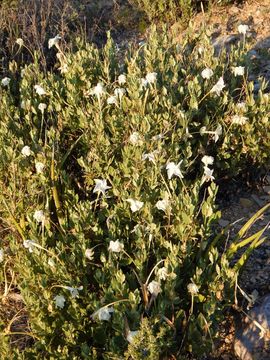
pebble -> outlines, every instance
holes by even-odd
[[[252,200],[245,198],[239,198],[241,199],[239,201],[241,205],[245,208],[249,208],[253,206],[254,204]]]
[[[270,195],[270,186],[264,186],[263,188],[264,192]]]
[[[229,221],[224,219],[220,219],[218,222],[221,227],[227,227],[225,226],[229,225],[230,222]]]

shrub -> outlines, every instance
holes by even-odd
[[[161,20],[165,18],[165,19],[170,20],[177,20],[180,16],[182,20],[185,21],[189,20],[194,12],[201,11],[202,7],[206,10],[214,5],[224,5],[236,2],[233,0],[205,0],[201,1],[195,0],[136,0],[129,0],[130,3],[142,11],[145,12],[149,20],[157,19]]]
[[[5,227],[11,229],[5,239],[10,247],[4,254],[16,272],[16,284],[22,295],[28,311],[31,330],[35,343],[20,354],[3,343],[3,353],[31,358],[150,359],[170,355],[181,356],[191,351],[196,357],[211,351],[220,320],[233,301],[233,284],[244,259],[233,269],[228,262],[239,246],[224,251],[224,236],[215,236],[213,226],[220,216],[215,204],[217,189],[214,179],[227,172],[237,173],[250,164],[261,164],[269,159],[269,125],[266,120],[270,105],[263,80],[258,94],[254,95],[254,84],[247,81],[246,56],[247,44],[241,40],[239,47],[231,49],[229,59],[224,51],[216,58],[208,36],[203,33],[198,36],[189,34],[181,46],[173,43],[165,28],[161,35],[153,29],[148,42],[135,49],[130,49],[122,63],[110,36],[104,49],[98,50],[93,45],[77,42],[78,50],[73,53],[63,52],[58,38],[52,40],[58,50],[58,72],[41,72],[38,60],[17,72],[16,63],[11,63],[6,78],[2,78],[0,117],[0,150],[1,218]],[[257,236],[246,241],[256,246],[260,240]],[[2,333],[12,335],[2,321]],[[5,279],[6,265],[1,276]]]

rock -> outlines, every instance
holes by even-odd
[[[264,192],[270,195],[270,186],[264,186],[263,188]]]
[[[239,200],[241,205],[245,208],[249,208],[253,206],[254,204],[252,200],[245,198],[240,198],[240,200]]]
[[[247,313],[248,315],[242,320],[236,322],[236,329],[234,345],[234,350],[236,355],[242,360],[270,360],[270,350],[269,346],[270,342],[269,332],[270,316],[270,293],[261,300],[261,304],[254,307]]]
[[[264,205],[264,201],[257,196],[256,194],[252,194],[251,196],[252,198],[257,204],[258,205],[261,207]]]
[[[218,222],[221,227],[227,227],[225,226],[229,225],[229,221],[224,219],[220,219]]]

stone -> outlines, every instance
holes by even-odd
[[[224,219],[220,219],[218,222],[221,227],[227,227],[225,226],[229,225],[229,221]]]
[[[255,203],[256,202],[261,208],[264,204],[264,201],[257,196],[256,194],[252,194],[251,196]]]
[[[241,205],[245,208],[249,208],[253,206],[254,205],[252,200],[251,200],[247,198],[240,198],[240,200],[239,200]]]
[[[270,339],[269,335],[270,315],[270,293],[260,300],[260,304],[255,306],[247,312],[247,316],[244,319],[239,321],[239,318],[236,322],[236,329],[234,345],[234,350],[236,355],[242,360],[270,360]]]
[[[270,186],[263,186],[263,188],[264,192],[270,195]]]

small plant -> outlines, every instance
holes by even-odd
[[[13,61],[1,81],[0,134],[0,210],[2,225],[6,230],[5,242],[9,245],[0,254],[3,259],[1,277],[6,296],[9,290],[8,265],[17,276],[12,282],[20,292],[29,314],[30,331],[26,334],[33,337],[33,346],[22,351],[8,346],[7,337],[12,335],[12,330],[2,320],[3,356],[55,358],[151,359],[173,356],[185,356],[189,351],[195,357],[209,353],[212,349],[219,324],[225,310],[234,302],[234,281],[248,255],[248,250],[233,268],[229,262],[238,249],[249,243],[251,249],[260,244],[262,232],[243,240],[247,228],[266,208],[256,215],[227,249],[223,234],[215,234],[214,225],[221,215],[214,203],[218,188],[214,181],[228,172],[236,174],[252,164],[261,165],[269,158],[269,126],[266,120],[270,105],[263,78],[258,95],[254,93],[253,83],[247,81],[246,53],[248,45],[243,34],[239,47],[232,47],[229,58],[224,51],[216,58],[209,38],[204,33],[197,35],[189,33],[181,46],[174,43],[165,28],[161,35],[153,28],[147,43],[127,52],[125,60],[121,61],[110,35],[105,47],[101,51],[92,45],[78,41],[76,52],[64,52],[59,36],[51,37],[48,48],[56,50],[57,64],[55,72],[41,71],[37,54],[32,64],[19,69]]]

